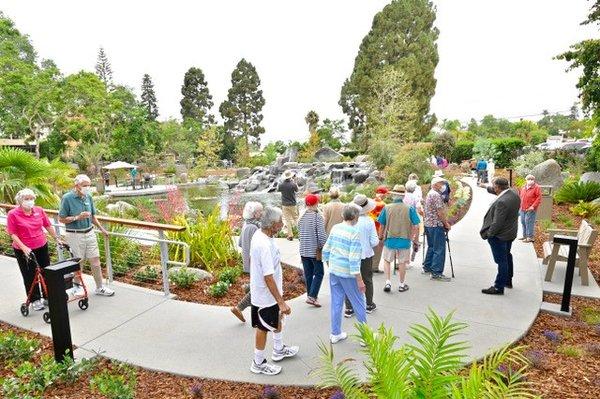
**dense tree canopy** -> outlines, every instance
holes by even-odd
[[[203,71],[199,68],[195,67],[191,67],[185,74],[183,84],[181,89],[181,93],[183,97],[180,102],[181,108],[181,114],[183,119],[193,119],[201,123],[205,126],[214,123],[214,117],[211,113],[211,109],[213,105],[212,96],[210,95]]]

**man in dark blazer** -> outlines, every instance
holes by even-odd
[[[503,295],[505,287],[512,288],[513,262],[511,251],[512,243],[517,236],[520,201],[519,195],[514,191],[510,189],[508,179],[500,177],[495,179],[492,186],[487,191],[495,193],[498,197],[491,205],[484,218],[483,225],[480,231],[482,239],[487,240],[491,248],[494,260],[498,266],[498,272],[494,285],[489,288],[482,290],[482,293],[493,295]]]

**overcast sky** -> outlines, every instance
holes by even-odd
[[[389,1],[375,0],[305,0],[301,1],[261,0],[164,1],[118,0],[0,0],[0,9],[13,19],[21,32],[29,34],[40,56],[53,59],[64,73],[73,73],[82,69],[93,71],[99,46],[104,47],[112,64],[115,82],[139,89],[143,73],[148,73],[153,77],[162,119],[179,116],[180,89],[185,71],[193,65],[204,71],[215,104],[214,114],[229,89],[231,72],[241,57],[255,64],[261,79],[266,103],[263,112],[266,131],[263,141],[305,139],[308,135],[304,117],[311,108],[317,111],[321,118],[339,118],[343,116],[337,104],[342,83],[350,75],[361,40],[369,30],[374,16]],[[586,16],[591,2],[579,0],[437,0],[440,61],[436,71],[437,87],[431,110],[441,118],[461,119],[480,118],[487,114],[505,117],[538,114],[545,108],[552,112],[568,110],[577,98],[576,83],[577,73],[565,74],[565,62],[551,59],[574,42],[598,36],[597,29],[578,25]]]

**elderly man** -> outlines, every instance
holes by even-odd
[[[83,260],[89,260],[96,286],[95,294],[105,296],[113,296],[115,291],[103,285],[98,245],[95,233],[93,229],[94,224],[106,238],[108,233],[96,218],[96,211],[92,197],[90,193],[91,180],[87,175],[81,174],[75,177],[74,184],[74,189],[63,196],[61,201],[59,213],[59,221],[65,224],[66,232],[65,238],[74,256]],[[75,284],[75,289],[78,294],[83,290],[81,286]]]
[[[389,193],[389,189],[383,185],[377,187],[375,193],[374,202],[375,200],[375,208],[368,215],[374,220],[375,224],[376,230],[379,231],[380,225],[378,221],[379,216],[384,208],[386,204],[384,200]],[[384,273],[379,268],[381,261],[382,254],[383,250],[383,242],[380,241],[378,245],[374,249],[373,266],[373,273]]]
[[[297,206],[296,195],[298,191],[298,187],[295,181],[295,172],[288,170],[283,173],[283,181],[278,185],[278,190],[281,194],[282,201],[283,221],[285,227],[288,240],[293,241],[293,227],[297,225],[299,215]]]
[[[431,188],[426,197],[424,210],[425,214],[424,222],[425,228],[425,232],[428,246],[423,268],[423,274],[431,274],[431,279],[437,281],[447,282],[451,279],[443,274],[445,263],[446,234],[451,227],[447,220],[447,212],[446,205],[443,200],[441,193],[445,186],[447,181],[441,177],[434,177],[431,182]]]
[[[283,299],[282,274],[282,269],[280,261],[280,253],[273,238],[282,228],[282,212],[279,208],[265,207],[261,220],[261,229],[254,234],[250,246],[250,259],[251,269],[250,273],[251,314],[252,325],[255,329],[255,352],[250,371],[256,374],[275,375],[281,373],[281,367],[267,362],[264,353],[268,331],[273,333],[274,348],[271,357],[272,361],[280,361],[286,358],[295,356],[299,350],[299,346],[287,346],[283,344],[282,332],[282,316],[291,314],[291,309]]]
[[[490,206],[484,218],[483,225],[480,231],[480,236],[489,243],[494,259],[498,266],[498,271],[494,285],[486,289],[482,289],[482,293],[492,295],[503,295],[505,287],[512,288],[513,266],[513,261],[511,251],[512,243],[517,236],[520,199],[516,192],[510,189],[508,179],[499,177],[494,180],[493,185],[493,190],[498,197]]]
[[[399,280],[399,292],[405,292],[410,288],[405,282],[406,270],[410,260],[410,249],[413,244],[418,242],[418,227],[420,220],[415,208],[407,205],[402,202],[405,194],[405,187],[402,185],[396,185],[390,192],[394,202],[385,206],[380,215],[378,220],[380,224],[379,235],[379,239],[384,241],[383,255],[386,280],[384,288],[384,292],[391,292],[391,277],[390,266],[392,262],[397,263]]]
[[[535,229],[536,213],[541,201],[541,188],[535,181],[535,176],[530,174],[526,176],[526,183],[521,190],[520,193],[521,204],[520,209],[520,215],[523,232],[523,236],[519,239],[525,242],[534,242]]]
[[[329,191],[329,195],[331,200],[324,206],[323,212],[323,216],[325,224],[325,230],[328,235],[335,224],[343,222],[342,211],[345,205],[339,200],[340,192],[338,187],[332,186]]]

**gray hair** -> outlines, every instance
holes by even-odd
[[[414,192],[416,189],[417,185],[417,181],[415,180],[410,180],[406,182],[405,187],[406,191],[410,193]]]
[[[87,182],[91,183],[91,179],[85,174],[80,174],[75,177],[74,182],[75,185],[78,185],[84,182]]]
[[[351,221],[357,219],[360,213],[360,208],[357,206],[353,204],[348,204],[346,205],[345,205],[342,212],[343,220],[346,221]]]
[[[339,198],[340,194],[340,191],[338,187],[334,186],[332,186],[329,190],[329,192],[330,198],[335,199]]]
[[[529,174],[524,178],[527,180],[535,180],[535,176],[531,174]]]
[[[264,230],[271,227],[282,220],[282,211],[280,208],[267,206],[263,210],[261,221],[261,226]]]
[[[21,204],[24,198],[28,196],[33,196],[35,199],[37,196],[34,191],[28,188],[23,188],[25,189],[22,189],[17,193],[15,197],[15,201],[19,204]]]
[[[245,205],[243,209],[243,213],[242,216],[244,220],[247,220],[260,219],[260,217],[257,218],[256,215],[257,211],[261,211],[261,213],[263,209],[263,205],[259,202],[255,201],[250,201],[245,204]]]

